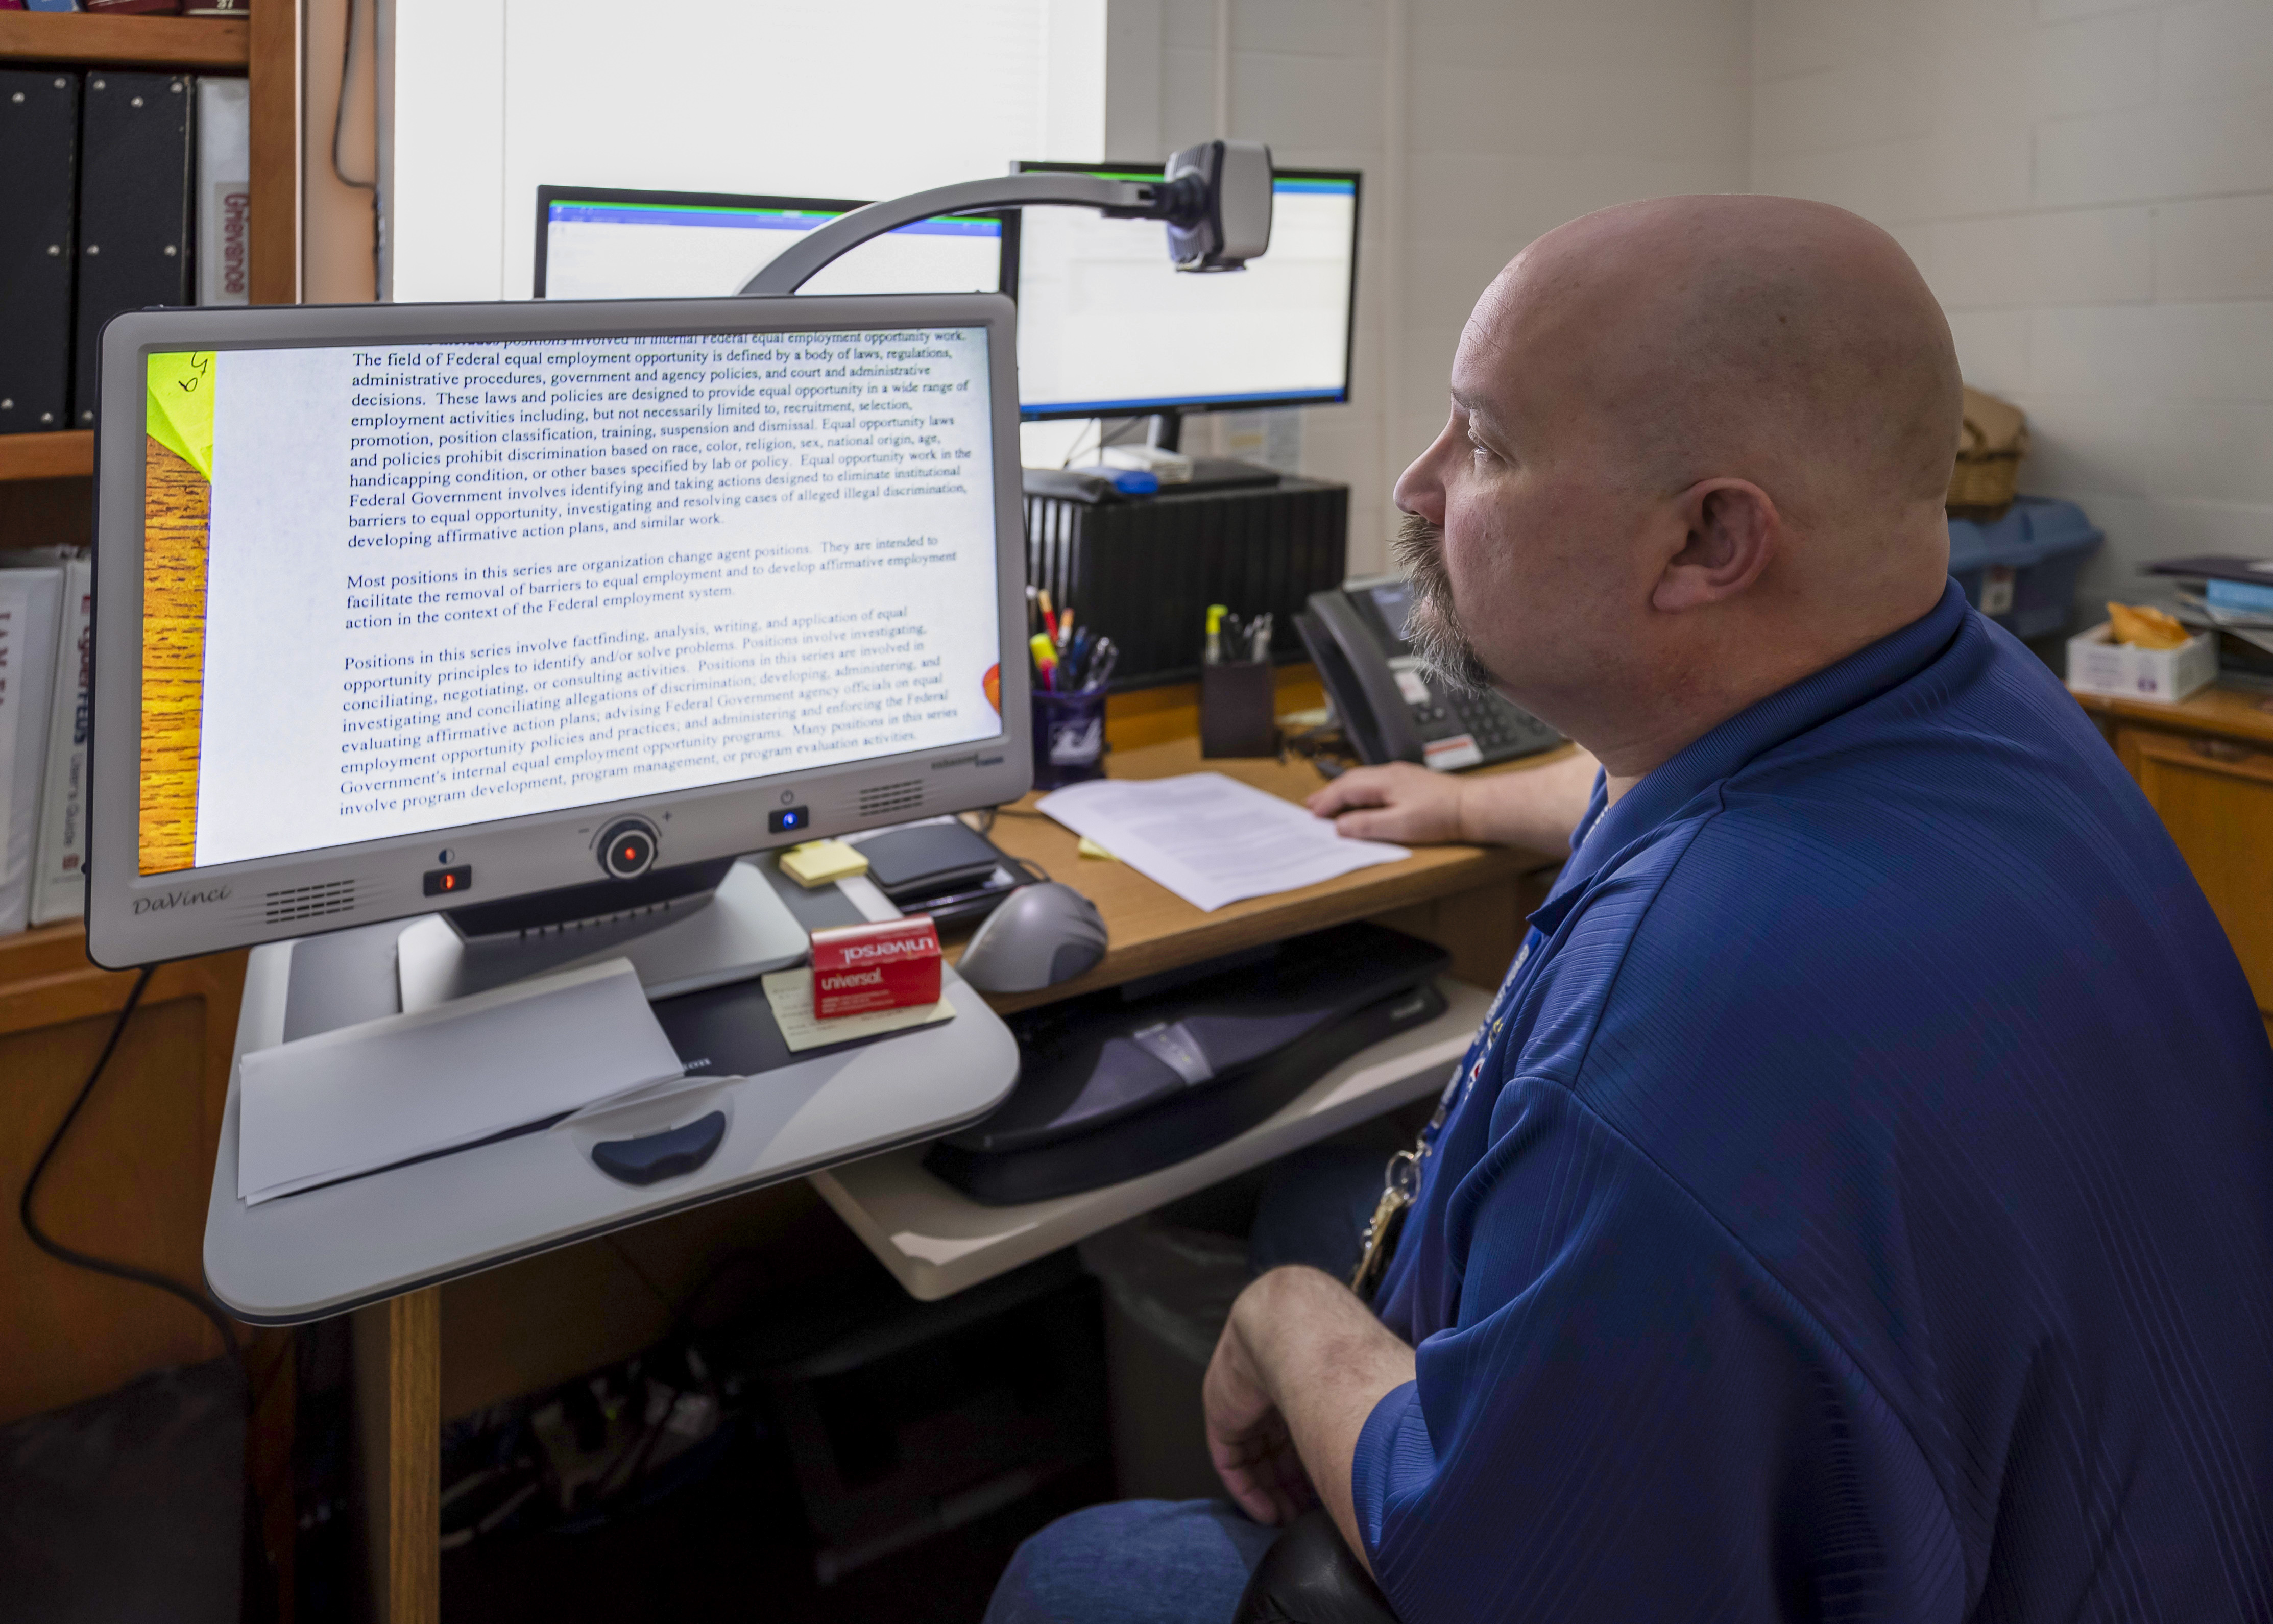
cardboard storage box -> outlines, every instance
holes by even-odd
[[[2219,670],[2216,640],[2209,633],[2198,633],[2176,650],[2155,650],[2126,647],[2113,643],[2110,624],[2104,622],[2068,640],[2067,684],[2074,691],[2109,696],[2177,702],[2213,684]]]

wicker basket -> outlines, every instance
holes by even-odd
[[[2019,408],[1969,386],[1964,389],[1963,414],[1960,440],[1946,500],[1947,509],[1970,515],[1997,516],[2011,505],[2016,492],[2020,464],[2029,446],[2025,415]]]

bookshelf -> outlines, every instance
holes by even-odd
[[[64,1245],[159,1269],[184,1283],[202,1281],[202,1234],[246,955],[232,952],[160,967],[111,1065],[40,1186],[39,1216]],[[131,69],[246,75],[251,94],[251,296],[255,303],[296,303],[300,298],[303,0],[257,0],[243,19],[0,11],[0,65]],[[0,1424],[98,1396],[155,1368],[215,1354],[215,1336],[190,1308],[155,1291],[71,1269],[36,1252],[12,1218],[0,1228],[0,1276],[7,1279],[10,1312],[0,1325]],[[11,1210],[36,1158],[78,1091],[134,978],[92,964],[75,921],[0,937],[0,1189]],[[0,436],[0,547],[92,540],[94,435],[86,430]],[[285,1579],[285,1617],[289,1620],[293,1509],[289,1486],[294,1397],[288,1341],[278,1332],[246,1333],[248,1355],[265,1388],[246,1441],[261,1501],[260,1537]]]
[[[35,481],[92,476],[94,462],[94,432],[90,430],[0,436],[0,482]]]
[[[41,12],[0,11],[0,62],[101,65],[201,71],[245,71],[251,62],[251,20],[246,19]]]

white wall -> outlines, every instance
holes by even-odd
[[[2273,2],[2202,0],[2159,6],[2134,0],[1755,0],[1752,189],[1836,201],[1889,227],[1912,253],[1948,312],[1969,381],[2018,401],[2029,413],[2035,452],[2022,471],[2023,489],[2075,498],[2111,538],[2084,584],[2083,605],[2132,588],[2137,559],[2214,549],[2262,552],[2273,544]]]
[[[1215,133],[1220,93],[1232,135],[1268,139],[1287,162],[1362,168],[1368,177],[1354,404],[1303,412],[1303,468],[1354,485],[1352,567],[1372,567],[1392,522],[1390,483],[1441,421],[1447,363],[1473,297],[1517,247],[1564,219],[1624,198],[1673,192],[1752,190],[1834,200],[1889,227],[1915,257],[1948,311],[1969,379],[2026,408],[2036,439],[2023,488],[2078,499],[2111,536],[2085,584],[2087,600],[2131,587],[2136,560],[2194,550],[2273,547],[2273,0],[1227,0],[1230,50],[1219,86],[1219,0],[1108,0],[1107,149],[1143,158]]]
[[[1379,568],[1394,519],[1389,495],[1396,475],[1442,425],[1448,368],[1462,323],[1484,285],[1525,242],[1566,218],[1621,200],[1674,192],[1744,190],[1749,136],[1747,0],[1228,0],[1228,57],[1218,53],[1219,0],[1109,0],[1106,146],[1113,158],[1147,158],[1216,134],[1268,140],[1282,163],[1364,171],[1354,403],[1302,412],[1303,470],[1353,485],[1352,570]],[[1218,94],[1228,106],[1228,130],[1218,130]]]
[[[536,188],[541,183],[831,197],[883,197],[1001,171],[1022,156],[1100,157],[1105,0],[993,0],[943,7],[926,0],[843,0],[826,7],[795,0],[687,0],[633,12],[612,0],[385,0],[389,296],[408,300],[530,296]]]

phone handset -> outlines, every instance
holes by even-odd
[[[1338,589],[1313,594],[1296,624],[1353,746],[1365,764],[1378,765],[1393,760],[1423,763],[1426,753],[1407,700],[1384,653],[1347,594]]]

